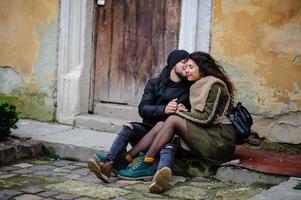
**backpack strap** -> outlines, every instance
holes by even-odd
[[[224,116],[227,111],[228,111],[230,104],[230,97],[231,99],[229,92],[227,88],[226,89],[228,97],[228,99],[226,105],[222,114]]]

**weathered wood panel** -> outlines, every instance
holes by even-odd
[[[139,103],[146,81],[159,72],[161,68],[165,65],[167,56],[170,51],[177,48],[179,31],[180,15],[180,0],[113,0],[107,0],[104,7],[99,7],[96,58],[95,81],[95,100],[130,104],[135,105]]]

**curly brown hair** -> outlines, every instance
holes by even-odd
[[[227,74],[223,68],[222,66],[218,65],[216,61],[207,53],[199,51],[197,51],[190,54],[189,57],[192,60],[198,65],[200,72],[201,73],[203,77],[209,76],[213,76],[223,81],[226,85],[230,95],[230,100],[232,105],[233,105],[234,99],[235,88],[233,84],[227,75]]]

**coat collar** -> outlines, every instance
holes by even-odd
[[[226,84],[221,80],[215,77],[211,76],[207,76],[203,78],[202,78],[194,83],[191,87],[190,90],[190,100],[192,108],[202,112],[205,106],[208,96],[213,84],[218,83],[227,88]],[[225,110],[227,110],[229,105],[229,100],[228,102]]]

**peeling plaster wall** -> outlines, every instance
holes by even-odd
[[[39,0],[11,0],[9,1],[0,1],[0,101],[8,101],[17,105],[17,109],[21,112],[21,116],[46,121],[53,120],[54,110],[56,83],[57,57],[58,31],[58,18],[59,2],[56,0],[49,1]]]
[[[214,0],[212,13],[213,12],[211,37],[211,53],[220,63],[230,75],[237,88],[237,96],[236,100],[244,102],[255,117],[262,120],[254,126],[260,134],[278,142],[301,143],[301,51],[301,0],[267,0],[263,1],[247,0],[242,1],[238,0]]]

